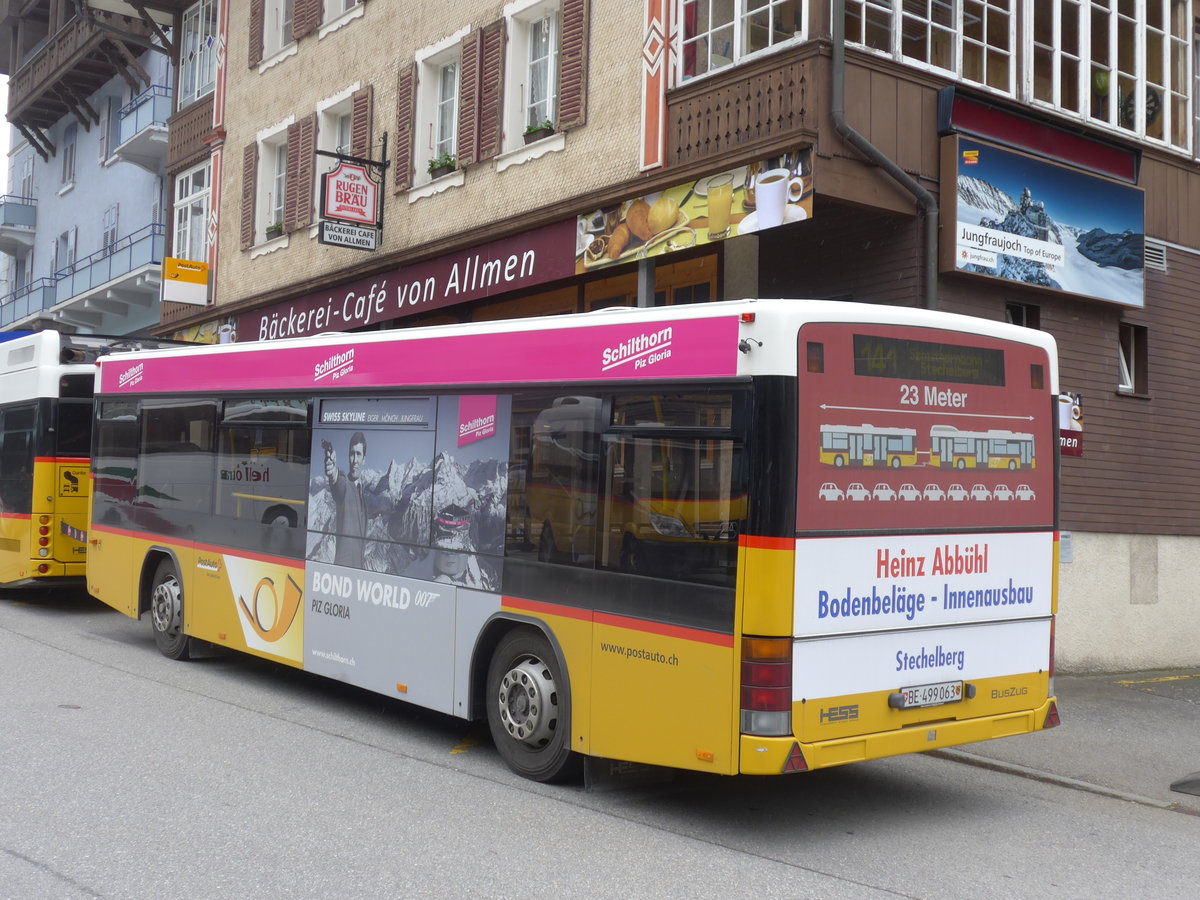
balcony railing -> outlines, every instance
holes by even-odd
[[[119,110],[119,143],[114,152],[118,157],[155,173],[159,172],[165,163],[168,138],[168,120],[172,113],[172,94],[168,86],[154,85]]]
[[[80,259],[56,272],[59,302],[110,282],[152,263],[161,264],[165,251],[165,226],[157,223],[146,226],[131,234],[121,238],[102,250]]]
[[[53,277],[38,279],[0,298],[0,329],[30,316],[49,311],[54,307],[102,286],[121,287],[119,280],[152,266],[160,266],[165,252],[165,225],[154,223],[123,237],[102,250],[80,259],[56,272]],[[156,282],[150,289],[156,298],[158,291]],[[140,286],[143,293],[148,289]]]
[[[167,121],[172,113],[172,97],[170,88],[162,85],[154,85],[133,99],[119,110],[120,132],[119,142],[123,144],[145,129],[154,126],[166,130]]]
[[[51,278],[42,278],[29,283],[0,299],[0,328],[4,328],[37,313],[49,310],[56,302],[56,281]]]
[[[12,255],[24,254],[32,247],[36,236],[36,199],[12,195],[0,196],[0,252]]]

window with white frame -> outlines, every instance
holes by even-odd
[[[351,155],[353,111],[353,94],[359,87],[356,85],[317,105],[317,123],[316,148],[321,151],[346,155]],[[322,176],[334,169],[338,163],[333,157],[317,155],[314,170],[313,198],[320,198]]]
[[[33,200],[36,196],[36,192],[34,177],[34,161],[33,154],[29,153],[22,157],[20,164],[19,187],[20,197]]]
[[[272,239],[282,233],[286,198],[287,164],[287,132],[286,128],[260,142],[259,183],[257,193],[259,200],[256,234]]]
[[[293,42],[292,29],[293,31],[294,0],[266,0],[263,36],[263,55],[268,58],[279,52]]]
[[[459,104],[460,46],[457,33],[454,38],[417,54],[418,72],[417,123],[414,166],[421,182],[433,161],[440,160],[446,165],[453,165],[457,158],[457,132]]]
[[[183,15],[180,42],[178,108],[182,109],[211,93],[215,89],[217,29],[217,0],[201,0],[185,11]]]
[[[558,82],[558,58],[560,50],[560,0],[542,0],[512,5],[506,16],[507,36],[504,117],[505,146],[510,149],[521,145],[525,131],[539,128],[547,121],[553,123],[557,120]]]
[[[206,162],[177,176],[175,182],[173,243],[172,255],[185,260],[208,262],[208,222],[211,192],[211,172],[210,163]]]
[[[803,5],[801,0],[677,0],[682,33],[682,43],[678,73],[680,81],[738,62],[754,54],[791,40],[803,32]]]
[[[1147,327],[1123,322],[1119,326],[1119,344],[1118,351],[1119,371],[1118,392],[1132,394],[1148,394],[1147,337]]]
[[[107,250],[114,245],[118,238],[118,222],[119,204],[113,204],[104,210],[102,222],[103,229],[102,242],[102,247]]]
[[[112,155],[114,149],[120,144],[119,112],[123,104],[120,97],[110,96],[101,100],[100,120],[98,124],[98,159],[102,162],[107,161]]]
[[[63,185],[73,184],[75,180],[75,169],[77,142],[77,127],[74,123],[70,123],[65,127],[61,150],[62,174],[62,181]]]
[[[1189,58],[1192,29],[1192,0],[1144,0],[1140,2],[1099,0],[1039,0],[1033,7],[1033,100],[1102,124],[1175,147],[1187,148],[1190,140],[1189,93],[1193,71]]]
[[[323,21],[328,22],[346,13],[351,11],[360,4],[361,0],[324,0],[324,17]]]
[[[1016,73],[1017,0],[906,0],[901,4],[885,0],[845,0],[845,34],[847,42],[879,52],[900,61],[950,72],[965,80],[1011,94],[1016,92]]]
[[[55,242],[54,249],[54,273],[67,272],[73,265],[75,261],[77,228],[72,228],[59,235]]]

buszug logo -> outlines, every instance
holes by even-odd
[[[275,589],[274,580],[268,577],[262,577],[256,586],[252,596],[252,606],[242,597],[238,596],[240,611],[254,631],[266,642],[275,643],[287,634],[298,612],[302,597],[302,589],[289,575],[286,580],[282,604]],[[264,617],[263,612],[269,612],[269,617]],[[265,608],[269,604],[269,611]]]

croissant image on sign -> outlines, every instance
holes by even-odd
[[[342,162],[325,176],[324,206],[321,217],[374,226],[377,221],[377,210],[378,186],[370,177],[364,166]]]

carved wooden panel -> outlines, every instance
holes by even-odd
[[[813,84],[813,58],[801,58],[793,54],[778,54],[754,65],[736,66],[669,92],[667,98],[668,135],[667,165],[677,166],[728,153],[743,147],[769,143],[785,136],[815,130],[810,94]]]
[[[201,100],[176,113],[168,122],[168,155],[166,165],[168,172],[175,172],[196,163],[210,152],[204,141],[212,130],[213,116],[213,95],[211,94]]]

